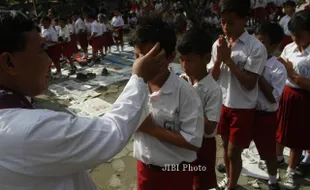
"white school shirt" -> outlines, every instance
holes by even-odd
[[[102,34],[106,32],[107,32],[107,28],[105,24],[104,23],[100,23],[101,28],[102,32]]]
[[[42,26],[41,35],[44,39],[45,39],[49,41],[58,42],[58,38],[57,34],[55,30],[51,25],[48,29],[44,29]],[[53,44],[47,44],[48,47],[53,46]]]
[[[85,24],[81,18],[78,18],[75,22],[74,27],[75,25],[75,32],[78,34],[80,31],[81,29],[83,33],[84,32],[87,30],[87,29]]]
[[[220,67],[220,75],[218,81],[221,87],[223,96],[223,105],[229,108],[240,109],[254,109],[257,103],[258,93],[258,82],[253,90],[249,91],[244,88],[234,74],[230,70],[230,69],[226,64],[222,63]],[[254,37],[245,31],[238,39],[232,49],[231,55],[233,62],[237,65],[239,69],[246,70],[253,73],[260,75],[262,74],[265,63],[267,59],[267,53],[266,49],[262,43]],[[217,50],[218,40],[213,44],[212,53],[212,57],[210,62],[207,66],[208,70],[212,68],[217,55]]]
[[[91,23],[90,22],[91,30],[91,34],[96,33],[95,37],[100,36],[103,34],[102,31],[102,27],[96,20],[94,21]]]
[[[23,109],[6,109],[0,110],[1,119],[0,132],[0,190],[97,190],[96,185],[86,170],[94,168],[108,160],[122,150],[127,144],[132,135],[137,128],[142,112],[142,107],[146,103],[148,95],[147,86],[140,77],[132,76],[124,90],[112,107],[112,111],[107,113],[102,117],[95,118],[75,117],[69,114],[65,113],[42,109],[35,110]]]
[[[65,26],[68,28],[68,29],[70,33],[70,35],[75,34],[75,32],[73,24],[70,23]]]
[[[299,75],[300,75],[305,78],[310,79],[310,45],[306,48],[304,53],[302,53],[299,51],[297,46],[295,42],[292,43],[286,46],[282,52],[281,57],[285,60],[290,60],[288,61],[292,62],[294,71]],[[286,81],[286,85],[293,88],[302,88],[294,82],[288,77]]]
[[[201,99],[202,103],[204,116],[210,121],[217,122],[217,124],[220,120],[221,111],[222,107],[222,93],[221,88],[214,79],[211,73],[205,77],[198,82],[193,85],[192,82],[188,76],[187,78],[189,82],[191,83],[196,90]],[[217,132],[217,127],[211,135],[204,134],[205,139],[206,138],[211,138],[216,136]]]
[[[279,7],[282,7],[284,2],[284,0],[275,0],[275,4]]]
[[[204,128],[203,109],[202,111],[201,100],[193,87],[183,79],[179,78],[175,73],[171,72],[169,77],[162,87],[159,92],[152,93],[149,97],[148,107],[153,120],[154,124],[169,130],[180,132],[186,141],[197,147],[201,147],[203,136]],[[167,164],[179,164],[182,162],[193,162],[198,157],[195,151],[182,148],[157,139],[144,133],[138,131],[135,133],[134,144],[134,157],[146,164],[150,164],[163,167]]]
[[[63,38],[64,41],[66,38],[68,38],[68,41],[65,42],[70,42],[71,41],[69,28],[66,26],[64,28],[60,28],[59,33],[59,35],[58,36]]]
[[[291,33],[288,28],[288,24],[291,19],[291,17],[287,15],[283,16],[285,17],[282,17],[279,23],[280,26],[282,27],[285,34],[285,35],[290,36],[291,34]]]
[[[255,0],[254,7],[253,5],[254,10],[256,8],[262,8],[260,7],[265,8],[267,4],[266,0]]]
[[[212,20],[212,23],[215,25],[219,25],[219,23],[220,23],[218,18],[216,17],[215,16]]]
[[[124,26],[124,21],[122,17],[120,16],[116,17],[115,15],[112,19],[111,24],[113,27],[119,27]]]
[[[259,89],[258,95],[258,99],[257,103],[256,110],[268,112],[274,112],[278,110],[279,106],[279,101],[286,83],[287,76],[287,72],[285,66],[281,63],[274,56],[270,58],[269,58],[266,63],[264,68],[263,75],[262,75],[266,80],[273,88],[272,94],[276,101],[276,103],[270,103],[266,98],[261,89]]]
[[[159,10],[162,9],[162,4],[160,3],[156,3],[155,6],[155,10]]]

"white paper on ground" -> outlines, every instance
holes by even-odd
[[[94,98],[85,101],[79,104],[75,104],[68,107],[72,110],[76,110],[72,112],[76,112],[78,110],[82,111],[80,112],[88,114],[88,116],[92,117],[96,117],[100,116],[104,114],[108,111],[110,110],[111,104],[99,98]],[[79,114],[78,112],[77,115]]]
[[[242,159],[243,169],[242,167],[241,175],[266,180],[270,179],[269,178],[268,173],[265,171],[259,168],[260,157],[257,150],[254,142],[251,142],[251,143],[248,149],[245,149],[242,153]],[[277,177],[279,176],[279,172],[277,175],[278,175]]]

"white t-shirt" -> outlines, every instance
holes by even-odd
[[[308,79],[310,79],[310,45],[306,48],[304,53],[301,53],[298,48],[295,42],[292,43],[287,45],[282,52],[281,56],[285,61],[288,60],[291,62],[292,62],[294,71],[299,75]],[[286,85],[293,88],[302,88],[299,86],[289,78],[287,78]]]
[[[42,37],[49,41],[58,42],[58,38],[57,34],[55,30],[51,25],[48,29],[44,29],[42,26],[41,35]],[[52,46],[55,44],[47,44],[47,46]]]
[[[62,28],[58,25],[56,26],[54,26],[54,28],[56,32],[56,33],[59,37],[60,28]]]
[[[72,41],[71,40],[70,36],[70,32],[68,28],[67,27],[66,25],[64,28],[61,28],[60,26],[59,35],[57,36],[62,37],[62,38],[64,41],[67,37],[68,39],[67,43],[68,42]]]
[[[222,93],[221,88],[214,79],[211,73],[206,76],[197,83],[193,85],[189,78],[190,77],[187,77],[189,82],[191,83],[196,90],[201,99],[203,107],[204,112],[204,116],[210,121],[217,122],[217,124],[220,120],[222,105]],[[206,138],[211,138],[216,136],[217,132],[217,127],[211,135],[204,134],[205,139]]]
[[[288,24],[291,19],[291,17],[287,15],[283,16],[285,17],[282,17],[279,23],[279,25],[283,28],[285,35],[290,36],[291,34],[291,33],[288,28]]]
[[[104,33],[102,32],[103,28],[102,27],[96,20],[94,21],[91,23],[90,22],[91,30],[91,34],[96,33],[95,37],[100,36]]]
[[[78,18],[75,23],[75,31],[77,34],[81,31],[79,30],[82,30],[82,32],[86,32],[87,29],[85,24],[81,18]]]
[[[231,56],[233,62],[237,65],[239,69],[244,70],[260,75],[262,74],[267,58],[267,53],[266,49],[263,44],[254,37],[245,31],[238,39],[232,49]],[[244,88],[239,81],[226,64],[222,63],[220,67],[220,75],[218,81],[222,89],[223,99],[223,105],[229,108],[242,109],[252,109],[256,107],[258,95],[258,83],[253,90],[249,91]],[[212,57],[210,62],[207,66],[208,69],[211,69],[214,65],[215,60],[217,55],[217,50],[218,40],[213,44],[212,53]]]
[[[203,111],[200,98],[193,87],[183,79],[179,78],[175,73],[171,72],[169,77],[162,87],[159,92],[155,92],[149,95],[149,101],[148,105],[154,124],[165,129],[178,132],[182,135],[187,142],[197,147],[201,147],[203,137],[204,127]],[[194,151],[179,147],[157,139],[141,132],[137,131],[135,134],[134,143],[134,157],[146,164],[150,164],[163,167],[167,164],[179,164],[182,162],[193,162],[197,157],[197,153]]]
[[[120,16],[116,17],[115,15],[112,19],[111,24],[113,27],[119,27],[124,26],[124,21],[122,17]]]
[[[274,112],[278,110],[279,104],[279,100],[281,96],[286,83],[287,75],[286,69],[284,65],[277,60],[276,57],[272,57],[267,60],[267,61],[264,68],[263,75],[263,76],[266,80],[273,88],[272,94],[276,101],[276,103],[270,103],[266,98],[261,89],[259,89],[258,98],[256,109],[261,111],[270,112]]]

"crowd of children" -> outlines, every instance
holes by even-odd
[[[148,105],[148,115],[136,132],[134,146],[134,156],[137,160],[138,180],[138,190],[155,190],[168,189],[197,190],[217,188],[226,189],[235,189],[242,169],[241,152],[254,140],[261,159],[266,161],[269,177],[269,189],[276,190],[280,189],[277,180],[277,165],[283,163],[283,146],[291,148],[289,165],[283,185],[291,190],[297,186],[295,179],[296,175],[304,175],[310,167],[310,154],[306,156],[302,163],[298,163],[303,150],[310,150],[310,145],[305,140],[310,131],[307,127],[307,107],[310,103],[310,11],[306,10],[295,13],[296,2],[292,1],[257,1],[253,4],[250,0],[222,0],[218,6],[211,6],[219,13],[205,14],[205,21],[210,28],[222,27],[223,33],[212,46],[212,39],[203,29],[193,28],[186,31],[186,16],[176,2],[176,19],[171,19],[169,11],[163,16],[153,13],[141,14],[138,7],[133,7],[133,12],[127,22],[134,27],[137,24],[132,40],[137,58],[148,53],[156,43],[160,43],[161,48],[165,51],[167,68],[148,83],[150,93]],[[119,11],[115,11],[114,16],[110,23],[105,15],[99,13],[98,17],[88,13],[84,22],[77,11],[69,18],[50,19],[48,16],[41,19],[41,33],[47,44],[47,52],[52,60],[56,69],[54,77],[59,78],[61,74],[60,56],[68,61],[71,67],[71,75],[77,71],[71,59],[77,55],[77,43],[83,52],[82,58],[88,58],[88,45],[92,46],[92,56],[90,66],[95,63],[99,51],[101,58],[110,51],[110,46],[114,44],[123,51],[123,33],[124,21]],[[217,184],[215,172],[216,148],[215,134],[221,135],[224,148],[224,164],[219,165],[219,170],[225,170],[225,178]],[[168,68],[169,63],[173,61],[177,53],[185,73],[179,77]],[[257,26],[252,36],[245,29],[252,16]],[[208,169],[203,171],[189,171],[187,165],[201,166]],[[164,172],[168,164],[177,165],[177,169],[170,172]],[[164,10],[165,4],[157,1],[154,10]],[[285,15],[278,20],[278,9],[283,6]],[[280,49],[282,53],[278,58],[273,55]],[[251,6],[254,10],[254,17],[250,12]],[[138,24],[135,15],[139,15]]]
[[[52,74],[53,78],[59,79],[62,76],[60,60],[62,57],[71,67],[69,75],[75,74],[77,69],[73,61],[78,58],[80,63],[84,66],[86,65],[91,66],[99,59],[104,57],[111,50],[111,46],[115,44],[117,45],[117,51],[120,45],[123,52],[123,30],[124,22],[118,10],[114,10],[114,16],[111,21],[103,14],[99,14],[98,17],[92,13],[86,14],[84,22],[79,12],[75,12],[71,15],[67,17],[54,18],[50,15],[42,18],[37,23],[41,29],[41,35],[45,40],[47,45],[46,50],[51,59],[57,72]],[[92,56],[88,65],[88,48],[89,44],[92,48]],[[81,56],[78,50],[78,44],[82,52]]]
[[[308,153],[303,161],[299,164],[302,151],[310,149],[310,144],[305,140],[310,131],[307,125],[307,111],[310,101],[310,10],[304,10],[290,15],[287,27],[292,42],[285,46],[280,57],[274,55],[287,34],[285,28],[274,22],[266,22],[258,25],[252,36],[245,30],[250,14],[249,10],[251,5],[250,0],[222,0],[218,10],[224,35],[220,35],[212,47],[212,39],[203,29],[195,28],[185,31],[177,43],[175,30],[160,17],[153,14],[140,18],[133,37],[135,52],[137,58],[149,52],[155,44],[159,43],[166,54],[166,67],[173,60],[175,55],[179,56],[181,65],[185,73],[178,77],[172,70],[165,69],[148,84],[149,88],[148,115],[139,128],[135,135],[134,146],[134,156],[137,160],[138,190],[153,190],[168,189],[197,190],[218,188],[223,189],[236,189],[242,167],[241,152],[248,147],[251,141],[255,142],[261,159],[265,160],[269,176],[269,189],[280,190],[277,177],[277,165],[283,161],[281,156],[284,146],[290,147],[290,156],[288,169],[282,184],[289,189],[297,188],[296,175],[304,175],[310,168],[310,157]],[[221,135],[224,148],[224,160],[225,178],[217,184],[215,172],[216,146],[215,134]],[[189,169],[188,165],[197,166],[196,170]],[[293,4],[286,4],[293,7]]]

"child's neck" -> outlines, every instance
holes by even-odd
[[[170,73],[168,69],[166,70],[154,78],[152,81],[148,82],[149,89],[151,93],[159,91],[162,87],[169,77]]]
[[[195,84],[197,83],[209,74],[206,70],[201,71],[203,72],[196,74],[198,75],[192,76],[191,75],[190,79],[194,85]]]

